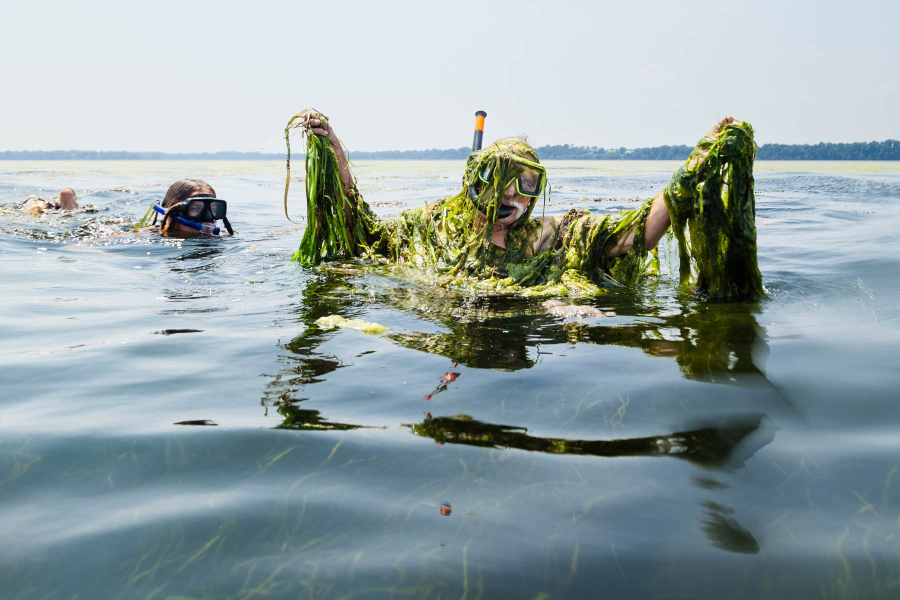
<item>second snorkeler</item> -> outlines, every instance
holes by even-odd
[[[197,179],[183,179],[171,185],[161,203],[152,205],[134,231],[147,227],[157,228],[161,236],[184,238],[200,236],[221,235],[221,229],[215,224],[221,220],[229,236],[235,235],[227,216],[227,202],[216,197],[216,192],[208,183]]]

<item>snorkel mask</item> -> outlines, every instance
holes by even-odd
[[[523,140],[511,138],[497,141],[486,149],[473,152],[467,160],[465,179],[465,184],[469,197],[477,209],[485,215],[491,223],[507,217],[513,212],[513,208],[503,205],[503,199],[506,188],[515,181],[517,194],[531,198],[527,211],[515,221],[522,222],[530,216],[536,203],[536,199],[544,192],[547,186],[546,168],[539,164],[536,152]]]
[[[227,204],[225,200],[219,199],[209,194],[200,194],[188,198],[167,210],[158,204],[153,204],[135,230],[145,227],[148,223],[151,212],[155,211],[153,222],[155,224],[159,214],[163,216],[163,225],[167,219],[172,219],[181,224],[207,235],[220,235],[220,228],[214,225],[215,221],[222,220],[229,235],[234,235],[233,230],[226,216],[227,212]]]

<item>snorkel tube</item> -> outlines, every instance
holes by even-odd
[[[170,218],[172,218],[181,224],[196,230],[204,234],[213,235],[219,235],[220,231],[220,228],[206,223],[200,223],[188,220],[176,215],[170,215]],[[155,203],[152,208],[158,213],[164,216],[166,215],[166,210],[161,206]]]
[[[482,149],[484,126],[485,119],[488,114],[484,111],[479,110],[475,114],[476,118],[475,127],[472,150],[473,152]]]

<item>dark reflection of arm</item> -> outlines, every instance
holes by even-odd
[[[173,273],[183,275],[193,282],[189,274],[195,274],[216,270],[219,265],[218,261],[212,260],[224,253],[224,249],[220,244],[201,239],[193,241],[199,246],[193,246],[177,256],[166,258],[165,262]],[[187,288],[177,289],[164,289],[163,293],[168,300],[179,301],[202,299],[209,298],[209,292],[195,285]],[[179,309],[161,312],[161,314],[186,314],[201,312],[215,312],[223,309],[215,307],[207,307],[198,309]]]
[[[289,402],[284,402],[278,405],[277,411],[284,417],[284,421],[275,428],[280,429],[309,430],[352,430],[367,427],[359,425],[336,423],[330,422],[320,416],[320,411],[300,408],[293,403]],[[293,402],[300,402],[303,400],[297,400]]]
[[[732,383],[736,374],[751,374],[763,377],[768,350],[765,331],[757,322],[753,305],[744,303],[721,304],[685,306],[679,313],[658,317],[663,323],[640,322],[624,326],[588,327],[576,323],[566,326],[568,341],[618,345],[639,348],[649,355],[674,358],[685,378],[718,383]]]
[[[617,440],[577,440],[529,436],[525,428],[481,422],[466,415],[428,418],[421,423],[404,425],[417,435],[431,438],[438,442],[500,448],[508,448],[556,454],[590,455],[608,457],[641,456],[670,456],[683,459],[702,467],[727,470],[738,468],[761,447],[769,443],[773,435],[773,431],[761,431],[759,436],[750,436],[760,429],[762,416],[754,415],[729,417],[718,423],[665,435]],[[750,437],[758,437],[754,442]]]
[[[197,273],[205,271],[213,271],[218,267],[218,263],[213,259],[223,254],[225,249],[218,240],[192,239],[192,245],[198,245],[177,256],[168,259],[171,270],[175,273]]]
[[[339,277],[311,277],[294,309],[304,327],[303,333],[281,346],[288,352],[279,356],[279,361],[284,365],[279,373],[273,376],[267,385],[261,402],[265,407],[274,406],[286,418],[279,428],[302,429],[355,429],[359,426],[329,423],[319,416],[319,411],[303,409],[294,405],[307,399],[294,396],[303,386],[322,381],[322,377],[344,366],[337,358],[317,351],[332,333],[322,329],[314,323],[318,318],[335,314],[349,316],[361,310],[360,301],[347,293],[346,282]]]
[[[759,554],[759,544],[751,533],[743,527],[732,517],[734,510],[712,501],[704,501],[706,514],[701,523],[701,527],[713,546],[730,552],[748,554]]]

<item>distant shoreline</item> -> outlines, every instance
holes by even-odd
[[[835,160],[900,161],[900,140],[886,140],[882,142],[834,143],[821,143],[813,145],[765,144],[758,148],[757,160]],[[265,160],[278,161],[286,159],[283,154],[227,151],[211,153],[176,153],[109,151],[60,150],[54,151],[0,151],[0,160]],[[572,146],[567,144],[537,147],[536,151],[542,160],[685,160],[694,147],[685,145],[629,149],[623,148],[606,148],[590,146]],[[350,152],[350,160],[463,160],[470,154],[470,148],[397,151]],[[303,154],[294,154],[293,160],[303,160]]]

